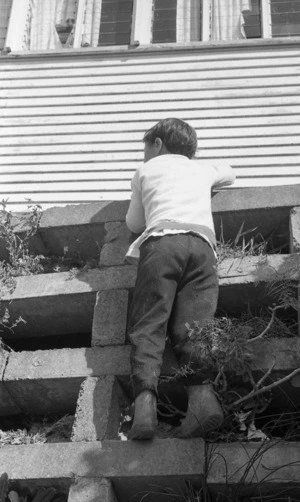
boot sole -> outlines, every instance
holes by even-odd
[[[222,415],[218,414],[209,416],[205,421],[197,423],[194,428],[188,431],[184,431],[184,426],[183,428],[179,427],[174,431],[174,437],[185,438],[199,437],[203,437],[210,432],[219,428],[222,424],[224,419]]]
[[[132,440],[136,439],[138,440],[149,439],[153,439],[155,432],[156,431],[151,428],[133,428],[129,433],[128,435],[128,439]]]

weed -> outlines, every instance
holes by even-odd
[[[3,242],[8,254],[8,258],[6,264],[2,264],[2,274],[14,277],[24,275],[31,275],[39,273],[43,271],[41,263],[42,255],[33,256],[29,251],[29,244],[30,238],[34,236],[37,232],[42,214],[40,205],[28,205],[29,212],[18,217],[6,208],[6,201],[2,200],[2,209],[0,212],[0,238]],[[16,233],[16,226],[20,227],[20,233]],[[4,276],[4,281],[7,279]],[[3,280],[1,276],[0,280]]]
[[[8,430],[0,429],[0,447],[8,444],[12,445],[49,443],[70,441],[71,431],[74,417],[71,415],[66,415],[60,418],[55,417],[51,418],[27,417],[23,424],[23,428],[9,428]]]
[[[29,212],[19,217],[14,216],[11,211],[7,210],[6,201],[2,200],[2,209],[0,212],[0,239],[4,246],[7,253],[7,261],[0,261],[0,332],[8,330],[12,331],[20,323],[25,321],[20,317],[11,323],[10,314],[8,308],[1,306],[1,297],[7,293],[12,293],[16,286],[15,276],[30,275],[41,273],[43,269],[41,261],[44,257],[41,255],[33,256],[29,250],[29,242],[31,237],[34,236],[38,229],[41,217],[41,207],[37,205],[28,205]],[[21,233],[16,233],[16,226],[20,227]]]
[[[247,241],[245,237],[249,234],[252,234],[257,228],[257,227],[244,231],[244,221],[242,224],[235,238],[232,240],[225,241],[224,236],[223,227],[223,223],[221,220],[221,228],[220,237],[217,243],[217,247],[218,263],[222,262],[225,258],[241,258],[247,256],[262,256],[267,254],[268,240],[267,242],[259,232],[253,236]]]

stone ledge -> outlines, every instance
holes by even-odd
[[[243,480],[246,484],[251,483],[282,484],[288,486],[294,484],[299,484],[300,476],[300,442],[269,441],[264,443],[240,443],[214,444],[208,445],[208,457],[210,461],[207,482],[210,484],[236,484]],[[251,466],[248,471],[249,464]]]
[[[66,443],[12,446],[3,446],[0,450],[0,472],[6,472],[10,480],[28,480],[71,479],[75,476],[97,478],[129,478],[175,476],[189,477],[202,475],[204,470],[204,442],[201,438],[184,440],[174,439],[156,439],[152,441],[123,441],[109,440],[93,442]]]
[[[14,338],[76,333],[91,333],[94,308],[97,292],[118,289],[133,289],[135,282],[137,267],[126,265],[99,269],[94,269],[79,273],[75,278],[67,272],[21,277],[16,278],[16,288],[12,294],[7,294],[2,297],[3,306],[9,308],[12,319],[17,318],[21,315],[25,320],[26,324],[20,323],[7,337]],[[254,288],[259,282],[263,284],[284,277],[288,279],[297,279],[299,268],[300,254],[291,255],[270,255],[266,257],[246,257],[242,259],[225,259],[219,266],[220,299],[219,303],[222,310],[230,314],[233,307],[241,312],[253,301],[257,305],[265,306],[270,304],[264,289],[260,291],[258,287]]]
[[[110,222],[124,222],[129,203],[128,201],[105,201],[97,203],[70,205],[63,207],[55,207],[45,210],[42,216],[39,233],[32,239],[32,249],[39,254],[51,254],[64,256],[66,247],[69,254],[78,253],[84,258],[99,258],[99,252],[105,242],[105,233],[104,224]],[[226,190],[213,193],[212,204],[212,210],[218,234],[221,218],[224,225],[226,239],[235,237],[241,224],[245,220],[247,229],[259,225],[258,231],[266,237],[280,226],[283,220],[288,232],[288,217],[289,209],[295,206],[299,206],[300,194],[300,185],[294,185],[278,186],[260,187]],[[5,256],[4,248],[0,244],[0,257]],[[283,233],[281,228],[279,233]]]
[[[204,441],[198,438],[184,440],[172,439],[156,439],[152,441],[129,441],[125,442],[108,440],[102,442],[51,444],[12,446],[5,446],[0,449],[0,470],[8,474],[10,481],[52,481],[59,480],[70,481],[75,479],[74,487],[78,484],[88,488],[90,481],[92,486],[98,479],[98,483],[106,478],[106,487],[114,486],[118,502],[125,502],[131,495],[137,494],[139,486],[170,488],[174,482],[189,480],[199,487],[208,467],[206,482],[208,487],[223,487],[220,492],[224,492],[225,488],[241,483],[248,491],[258,485],[262,492],[269,489],[273,490],[274,495],[280,489],[291,490],[296,486],[299,490],[300,468],[300,444],[296,442],[271,441],[266,443],[250,443],[208,444],[205,451]],[[160,500],[159,495],[149,500]],[[206,467],[206,457],[209,463]]]
[[[131,346],[116,346],[112,347],[100,347],[76,349],[65,349],[27,352],[11,353],[6,368],[0,388],[9,393],[10,402],[0,402],[0,416],[18,413],[20,409],[28,413],[34,410],[36,414],[63,413],[74,412],[76,405],[81,383],[88,377],[116,376],[124,380],[128,380],[130,373],[130,358]],[[266,341],[258,341],[253,344],[253,349],[255,356],[255,367],[264,371],[268,369],[276,357],[276,364],[273,371],[279,376],[289,373],[300,366],[300,338],[283,338]],[[171,351],[165,351],[162,375],[172,375],[177,364]],[[298,379],[289,383],[284,390],[288,395],[295,394],[294,400],[299,402]]]

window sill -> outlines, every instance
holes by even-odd
[[[135,46],[115,46],[91,48],[69,49],[64,49],[60,51],[50,50],[43,51],[19,52],[11,52],[5,55],[0,55],[0,59],[10,60],[15,59],[24,59],[51,58],[55,57],[64,58],[72,57],[77,58],[86,58],[84,57],[101,58],[109,55],[118,56],[132,56],[141,55],[152,53],[188,52],[211,51],[209,50],[220,51],[235,51],[239,49],[244,49],[255,48],[262,49],[269,46],[278,47],[289,47],[300,46],[300,37],[264,39],[255,39],[228,41],[222,41],[194,42],[178,44],[179,43],[154,44]]]

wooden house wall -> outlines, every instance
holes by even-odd
[[[0,61],[0,104],[1,108],[0,129],[0,199],[7,199],[15,210],[26,208],[28,198],[46,208],[51,206],[114,199],[128,199],[130,195],[130,179],[143,157],[142,133],[162,118],[172,116],[186,120],[197,129],[199,141],[199,150],[197,156],[212,162],[225,160],[234,167],[237,176],[236,187],[300,183],[300,46],[292,44],[253,45],[230,48],[222,47],[148,51],[138,49],[119,53],[95,51],[21,57],[3,56]]]

